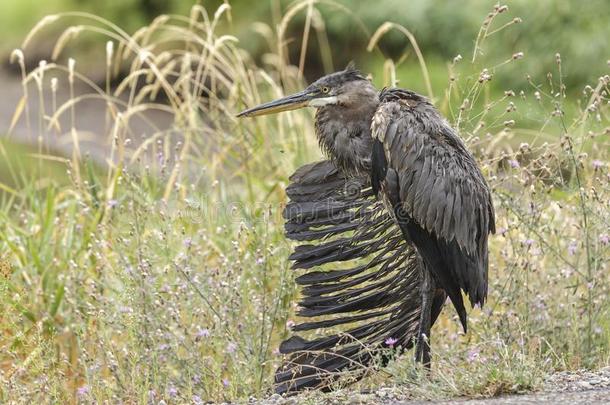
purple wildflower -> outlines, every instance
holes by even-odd
[[[594,160],[592,163],[593,168],[596,170],[600,169],[606,164],[603,161],[599,160]]]
[[[90,390],[88,385],[84,385],[80,387],[79,387],[76,392],[77,396],[80,397],[84,396],[89,393]]]
[[[286,323],[286,327],[290,329],[294,327],[295,326],[295,322],[292,320],[288,320]]]
[[[229,380],[225,378],[225,379],[222,380],[222,383],[224,387],[228,387],[230,384]]]
[[[209,337],[210,335],[210,333],[208,329],[206,328],[202,328],[198,327],[196,334],[195,333],[196,340],[200,340],[200,339]]]
[[[237,345],[235,343],[231,342],[227,344],[226,351],[228,354],[232,354],[236,351]]]
[[[470,363],[471,362],[478,360],[480,356],[480,349],[477,347],[475,347],[468,352],[467,359]]]
[[[193,395],[192,400],[193,404],[198,405],[202,405],[204,403],[201,398],[197,395]]]
[[[573,240],[568,244],[568,245],[567,249],[570,256],[572,256],[576,253],[577,249],[577,242]]]
[[[516,160],[512,159],[508,161],[508,162],[512,169],[513,168],[519,168],[520,166],[519,162]]]
[[[542,296],[539,293],[536,297],[535,304],[534,303],[535,308],[539,310],[543,310],[546,309],[546,305],[544,301]]]
[[[608,234],[602,234],[599,236],[599,240],[602,245],[608,245],[610,242],[610,238]]]
[[[529,238],[525,240],[524,243],[526,246],[530,246],[534,244],[536,242],[532,239]]]
[[[110,199],[112,200],[108,200],[107,203],[108,208],[113,208],[117,206],[118,205],[118,201],[115,199]]]
[[[394,346],[398,341],[399,340],[392,337],[390,337],[385,340],[385,343],[388,347],[393,348]]]
[[[167,390],[167,393],[170,398],[174,398],[177,396],[178,392],[178,390],[173,386],[169,386]]]

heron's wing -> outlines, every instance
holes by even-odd
[[[451,298],[466,329],[466,315],[462,300],[460,288],[467,293],[472,304],[483,304],[487,293],[487,234],[494,231],[494,213],[488,187],[474,159],[455,132],[425,98],[409,91],[397,89],[383,90],[380,96],[380,105],[373,119],[372,130],[374,139],[373,168],[372,176],[374,187],[385,193],[391,202],[404,233],[417,247],[427,266]]]
[[[293,326],[296,332],[317,331],[311,341],[296,335],[281,343],[280,351],[288,356],[275,374],[277,393],[295,392],[307,388],[327,389],[340,377],[343,382],[356,380],[362,377],[375,358],[386,360],[388,340],[396,347],[409,347],[418,327],[420,306],[419,275],[413,251],[406,243],[399,229],[372,193],[368,174],[346,179],[329,160],[300,167],[292,177],[287,192],[290,201],[284,212],[286,237],[303,242],[289,258],[295,262],[293,268],[309,270],[295,279],[303,289],[298,315],[315,319]],[[437,298],[433,316],[437,316],[446,297],[442,294]]]

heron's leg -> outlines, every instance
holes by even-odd
[[[415,353],[415,360],[420,363],[422,363],[428,370],[430,367],[431,358],[430,355],[430,341],[431,317],[435,288],[435,283],[431,274],[425,265],[421,257],[418,258],[421,275],[421,303],[420,322]]]

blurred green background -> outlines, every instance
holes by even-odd
[[[380,72],[380,59],[366,52],[366,46],[370,35],[384,22],[389,20],[405,26],[415,35],[428,62],[433,82],[443,81],[437,88],[444,88],[447,80],[446,64],[459,54],[470,59],[476,35],[484,17],[498,2],[489,0],[380,0],[374,1],[334,0],[321,2],[317,7],[324,11],[325,28],[332,50],[332,68],[342,68],[349,60],[355,60],[362,69],[374,72]],[[527,74],[538,78],[554,70],[554,53],[561,52],[568,91],[580,91],[587,81],[607,73],[610,56],[610,1],[606,0],[516,0],[503,2],[510,8],[510,13],[505,13],[505,23],[518,16],[523,20],[517,27],[499,32],[497,43],[503,46],[484,48],[486,59],[501,62],[516,52],[523,52],[526,56],[507,77],[502,77],[502,90],[512,87],[518,90]],[[108,19],[132,33],[161,13],[187,14],[195,0],[110,0],[106,1],[82,0],[1,0],[0,5],[0,33],[3,39],[0,49],[1,58],[6,61],[11,50],[19,45],[26,34],[44,15],[69,10],[88,11]],[[265,50],[265,42],[261,35],[253,35],[252,22],[259,20],[274,28],[293,2],[282,0],[232,0],[231,5],[232,22],[221,29],[238,37],[242,46],[259,59]],[[399,59],[406,51],[407,60],[400,68],[401,77],[408,79],[411,66],[418,64],[404,37],[395,31],[383,37],[380,46],[384,54]],[[312,39],[304,72],[309,80],[330,69],[328,63],[324,65],[317,50],[318,42]],[[52,44],[38,38],[26,54],[32,62],[46,56]],[[299,20],[305,19],[305,12],[301,13],[288,27],[289,37],[300,43],[302,35],[302,25]],[[200,2],[211,11],[222,4],[222,0]],[[297,65],[300,46],[291,46],[291,61]],[[403,85],[419,90],[417,79]],[[341,7],[351,10],[353,17],[337,9]],[[46,41],[52,41],[57,37],[49,35]]]

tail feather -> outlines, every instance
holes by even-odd
[[[368,174],[346,179],[329,160],[300,167],[291,178],[287,191],[290,202],[284,211],[287,238],[308,242],[297,247],[290,257],[294,268],[308,271],[296,278],[302,294],[298,315],[315,319],[295,325],[294,332],[317,331],[316,338],[309,340],[295,334],[280,345],[280,352],[286,355],[284,363],[277,369],[275,377],[276,393],[292,393],[311,388],[327,390],[337,383],[348,383],[362,378],[378,358],[382,364],[388,361],[386,348],[390,345],[403,349],[410,348],[418,330],[420,307],[419,271],[414,251],[405,241],[400,229],[373,194]],[[433,320],[437,316],[446,298],[439,295],[435,302]],[[319,338],[319,333],[327,330],[327,335]]]
[[[395,308],[390,308],[390,309],[363,314],[350,316],[327,319],[321,321],[301,323],[292,327],[293,331],[302,331],[323,328],[327,328],[333,326],[355,322],[369,319],[381,316],[386,315],[390,312],[395,310]]]

